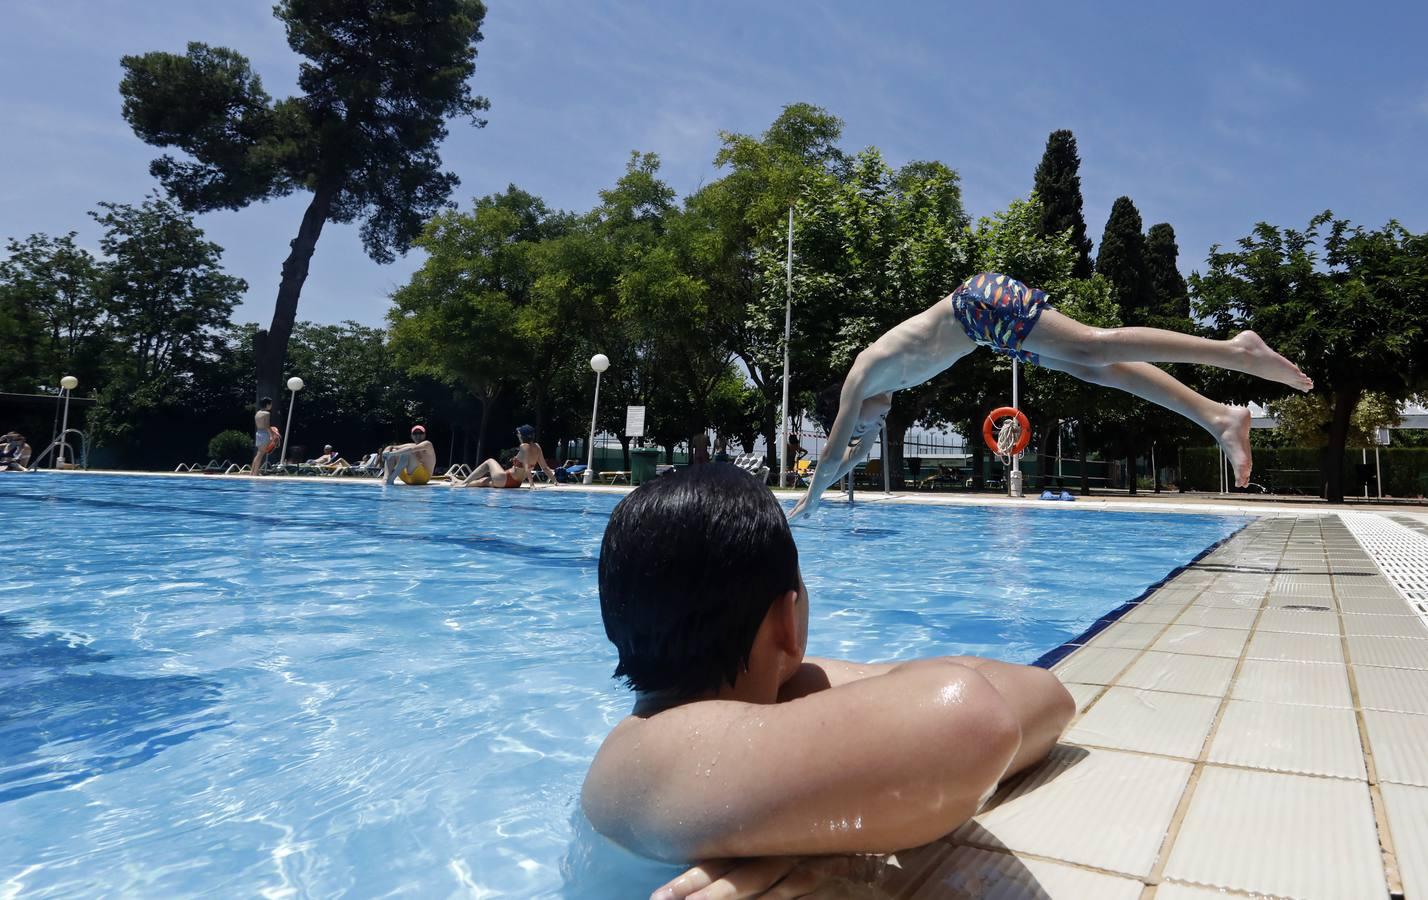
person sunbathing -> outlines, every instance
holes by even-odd
[[[597,570],[605,634],[619,652],[616,673],[636,691],[632,710],[606,737],[588,770],[580,806],[594,829],[628,850],[660,860],[701,863],[655,895],[680,898],[734,871],[740,879],[783,877],[805,856],[889,852],[921,845],[947,834],[974,814],[1001,781],[1046,757],[1075,712],[1074,701],[1055,676],[1046,670],[969,657],[938,658],[891,664],[868,664],[806,657],[811,605],[793,536],[779,502],[767,488],[730,464],[712,463],[642,484],[614,509],[604,534]]]
[[[558,484],[556,473],[549,465],[539,444],[534,441],[535,433],[533,426],[523,424],[516,432],[520,445],[509,467],[504,467],[495,459],[489,459],[479,465],[463,480],[453,483],[457,486],[504,488],[519,488],[529,481],[531,474],[537,469],[543,470],[549,478],[549,484]]]
[[[1025,363],[1038,364],[1096,384],[1118,388],[1185,416],[1209,432],[1224,449],[1234,469],[1236,486],[1248,486],[1252,463],[1249,439],[1250,410],[1208,400],[1151,363],[1196,363],[1239,371],[1308,392],[1314,384],[1297,366],[1273,350],[1251,330],[1222,341],[1149,327],[1091,328],[1053,309],[1047,294],[1000,273],[978,273],[928,309],[894,327],[858,354],[844,381],[835,390],[836,401],[826,447],[847,449],[816,468],[807,492],[790,513],[792,521],[816,510],[821,494],[868,455],[897,390],[926,382],[981,344]]]
[[[27,467],[32,455],[32,449],[22,434],[11,432],[0,439],[0,471],[18,471],[23,472],[30,471]]]

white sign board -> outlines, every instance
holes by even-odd
[[[1375,437],[1377,445],[1390,445],[1390,429],[1387,427],[1380,427],[1376,429]]]
[[[628,406],[625,428],[625,436],[630,437],[644,437],[646,406]]]

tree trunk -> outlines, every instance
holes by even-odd
[[[476,457],[478,466],[485,461],[484,448],[484,440],[488,424],[492,404],[496,396],[496,392],[481,394],[481,415],[478,428]]]
[[[1333,392],[1334,405],[1323,475],[1327,486],[1326,492],[1328,501],[1334,503],[1344,503],[1343,460],[1352,414],[1360,398],[1361,389],[1356,387]]]
[[[766,443],[766,458],[765,463],[773,470],[777,469],[780,457],[780,449],[778,445],[778,407],[772,404],[768,404],[765,411],[764,422],[764,435]]]
[[[1052,442],[1060,423],[1059,419],[1052,418],[1043,430],[1037,445],[1037,452],[1036,456],[1042,489],[1050,489],[1053,485],[1053,467],[1047,462],[1053,458],[1051,454]]]
[[[984,466],[984,456],[985,450],[983,445],[979,440],[972,443],[972,487],[974,491],[981,491],[985,487]]]
[[[1137,458],[1133,451],[1126,456],[1127,478],[1128,494],[1134,497],[1137,493],[1137,475],[1136,466]]]
[[[297,235],[290,243],[291,250],[282,266],[282,275],[276,301],[274,315],[269,329],[256,332],[254,345],[255,355],[257,396],[278,397],[289,340],[294,326],[300,293],[309,271],[309,264],[337,191],[335,186],[319,185],[304,215]]]
[[[622,435],[619,439],[622,448],[623,468],[624,471],[630,471],[631,467],[630,460],[630,448],[631,438],[627,436]]]

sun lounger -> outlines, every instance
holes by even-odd
[[[597,476],[609,484],[616,484],[622,481],[628,485],[631,473],[628,471],[600,471]]]
[[[735,459],[733,464],[737,467],[742,469],[765,484],[770,471],[769,467],[763,463],[762,457],[757,454],[743,454]]]

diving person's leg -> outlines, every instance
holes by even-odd
[[[1241,372],[1288,385],[1301,391],[1313,388],[1313,381],[1294,364],[1273,350],[1253,331],[1244,331],[1229,340],[1214,340],[1167,330],[1145,327],[1091,328],[1047,306],[1042,312],[1034,328],[1023,338],[1022,347],[1027,352],[1087,366],[1098,366],[1126,362],[1152,362],[1204,364]]]
[[[1143,362],[1123,362],[1100,366],[1089,366],[1042,355],[1040,364],[1094,384],[1120,389],[1186,417],[1208,431],[1224,449],[1235,471],[1237,486],[1244,487],[1249,483],[1252,461],[1249,441],[1250,415],[1248,408],[1231,406],[1210,400],[1194,391],[1160,368]]]

